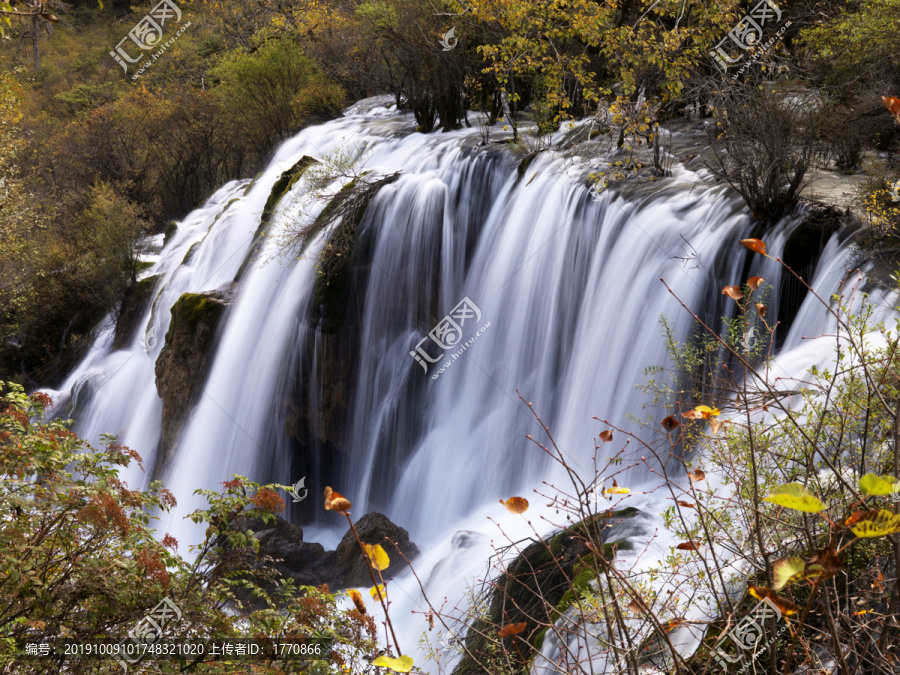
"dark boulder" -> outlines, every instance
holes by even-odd
[[[266,524],[260,518],[241,515],[232,522],[231,529],[245,533],[249,530],[260,543],[257,555],[258,563],[249,560],[245,561],[246,568],[252,570],[266,558],[270,558],[277,579],[292,579],[299,586],[320,586],[326,583],[332,592],[351,587],[373,585],[363,557],[352,531],[348,532],[335,551],[326,551],[321,544],[303,541],[303,530],[278,516],[275,521]],[[391,558],[392,565],[382,573],[385,579],[405,568],[406,564],[386,538],[396,541],[410,561],[419,552],[415,544],[409,541],[408,533],[381,514],[370,513],[360,519],[355,525],[365,543],[380,543]],[[244,590],[237,590],[238,597],[247,607],[258,608],[263,606],[262,602],[249,596]],[[254,581],[269,593],[275,590],[275,584],[258,576]],[[224,546],[225,538],[220,538],[218,544]]]
[[[496,631],[496,626],[525,622],[526,627],[519,635],[538,649],[542,647],[548,625],[554,624],[567,609],[577,602],[577,597],[588,590],[598,567],[602,569],[603,563],[592,552],[588,542],[602,542],[604,559],[612,561],[618,550],[631,550],[631,544],[628,539],[643,530],[638,509],[630,508],[596,514],[548,537],[543,541],[535,541],[524,548],[500,576],[482,585],[480,596],[486,608],[486,620],[477,618],[465,635],[466,652],[453,671],[453,675],[487,675],[479,664],[491,659],[489,634]]]
[[[397,544],[404,555],[411,560],[420,553],[415,544],[410,541],[408,532],[390,521],[386,516],[372,512],[360,518],[355,527],[361,541],[369,545],[380,544],[391,560],[390,566],[381,575],[386,579],[397,574],[407,567],[406,562],[398,554],[393,542]],[[352,531],[348,531],[339,544],[335,552],[337,566],[342,576],[344,587],[371,585],[371,578],[365,558]]]
[[[298,585],[318,586],[325,583],[335,589],[341,586],[341,580],[335,562],[335,551],[326,551],[320,543],[304,542],[302,529],[277,516],[275,523],[264,524],[261,519],[241,517],[236,522],[236,528],[245,531],[249,529],[260,543],[259,557],[268,556],[275,561],[274,566],[280,577],[293,579]]]

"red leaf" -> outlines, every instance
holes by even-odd
[[[511,512],[517,514],[523,513],[529,508],[529,503],[526,499],[519,497],[511,497],[504,502],[503,500],[498,500]]]
[[[723,288],[722,293],[726,295],[735,301],[739,301],[743,296],[738,286],[727,286]]]
[[[789,600],[779,595],[772,589],[765,587],[758,587],[750,585],[749,588],[750,595],[759,600],[766,598],[773,602],[782,614],[789,616],[798,612],[801,608]]]
[[[672,414],[663,420],[661,424],[669,432],[679,427],[680,423]]]
[[[502,627],[498,632],[498,637],[503,638],[521,633],[526,627],[526,622],[520,622],[522,623],[510,624]]]
[[[761,240],[753,238],[748,239],[740,240],[740,243],[751,251],[765,255],[766,253],[766,248],[765,244]]]
[[[766,280],[762,278],[757,276],[752,278],[747,281],[748,287],[753,291],[757,290],[761,284]]]
[[[604,443],[609,442],[613,440],[613,431],[607,430],[600,433],[599,436],[600,440]]]
[[[351,503],[344,497],[338,493],[332,490],[331,486],[327,486],[324,491],[325,499],[325,509],[346,513],[351,507]]]
[[[674,548],[682,550],[695,551],[699,550],[699,542],[690,541],[688,542],[680,543]]]
[[[687,473],[688,476],[692,484],[693,483],[698,482],[704,480],[706,476],[704,471],[700,469],[696,469]]]

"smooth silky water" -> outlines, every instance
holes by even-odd
[[[628,197],[588,192],[586,175],[597,166],[580,157],[544,151],[518,176],[520,155],[498,146],[481,147],[477,127],[441,134],[411,133],[411,118],[386,109],[381,97],[352,106],[343,118],[305,130],[279,147],[267,169],[254,181],[231,181],[182,221],[145,275],[161,275],[136,335],[128,348],[112,352],[112,318],[100,325],[91,351],[53,396],[56,414],[75,418],[75,432],[95,443],[108,432],[143,456],[146,473],[133,466],[124,477],[133,489],[148,483],[160,440],[162,403],[156,391],[154,365],[170,322],[170,308],[183,293],[229,288],[246,258],[251,260],[219,329],[208,377],[162,476],[180,504],[173,514],[162,514],[158,530],[178,538],[182,556],[203,532],[183,515],[205,504],[191,493],[198,488],[216,489],[234,473],[262,482],[295,483],[301,476],[291,474],[292,445],[278,401],[299,388],[318,402],[324,385],[314,373],[298,383],[296,364],[319,356],[299,352],[321,347],[304,318],[315,299],[315,255],[323,243],[321,235],[300,258],[282,252],[284,231],[314,218],[324,203],[304,198],[308,185],[302,178],[277,206],[267,238],[253,244],[261,213],[276,180],[301,157],[361,151],[373,176],[401,171],[399,180],[380,189],[361,222],[359,238],[367,244],[365,296],[357,311],[361,346],[340,462],[318,462],[306,485],[311,495],[288,514],[305,525],[305,538],[333,547],[345,528],[343,517],[323,510],[321,491],[328,483],[352,500],[354,518],[376,509],[407,530],[423,552],[414,565],[434,605],[466,609],[466,586],[486,576],[493,548],[530,536],[532,526],[545,535],[565,523],[534,491],[568,485],[564,472],[525,437],[547,440],[517,390],[547,422],[572,469],[592,478],[595,438],[605,427],[594,416],[634,430],[629,414],[643,416],[647,398],[635,385],[646,381],[645,368],[667,363],[659,321],[664,314],[682,339],[693,322],[660,279],[689,307],[711,320],[736,310],[720,289],[760,275],[772,286],[768,316],[777,316],[782,270],[776,262],[748,252],[737,242],[751,235],[752,221],[736,198],[676,163],[672,176]],[[789,377],[830,358],[830,343],[801,339],[829,331],[829,314],[810,296],[800,308],[773,366]],[[463,343],[489,323],[457,360],[448,355],[426,372],[409,353],[465,297],[481,311],[480,321],[463,325]],[[425,629],[425,605],[417,583],[407,572],[388,586],[401,647],[428,671],[417,643]],[[646,563],[661,559],[671,542],[658,515],[669,504],[659,491],[610,502],[640,508],[636,538],[659,529]],[[825,298],[835,291],[851,262],[849,247],[835,235],[822,253],[813,284]],[[770,255],[777,258],[799,218],[783,219],[765,238]],[[638,465],[617,478],[636,492],[653,488],[659,480]],[[497,502],[516,494],[533,503],[525,517],[510,514]],[[440,364],[452,363],[434,380]],[[885,293],[872,298],[886,305]]]

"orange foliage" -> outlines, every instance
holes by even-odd
[[[282,511],[284,508],[284,503],[283,498],[274,491],[268,488],[262,488],[254,496],[251,501],[258,508],[264,511],[275,513]]]

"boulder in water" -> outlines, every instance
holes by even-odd
[[[487,611],[485,618],[476,620],[465,636],[466,652],[453,671],[453,675],[488,675],[469,654],[474,654],[482,661],[489,656],[487,634],[496,633],[496,626],[523,622],[527,626],[519,635],[538,649],[542,647],[548,625],[556,622],[560,615],[576,602],[576,593],[581,594],[595,578],[595,569],[602,566],[585,543],[589,540],[602,542],[604,557],[613,561],[617,550],[631,550],[629,538],[642,530],[636,521],[641,512],[630,507],[615,511],[608,511],[578,522],[542,541],[533,541],[507,566],[505,573],[481,587]]]
[[[184,293],[171,308],[171,321],[165,337],[165,344],[158,357],[155,368],[157,391],[162,400],[162,431],[154,474],[159,475],[169,458],[179,431],[202,389],[212,356],[211,349],[216,330],[225,310],[231,303],[232,295],[231,290],[219,290],[201,294]]]
[[[244,532],[250,530],[260,543],[258,556],[272,558],[278,578],[293,579],[298,586],[320,586],[326,583],[331,591],[357,586],[371,586],[372,582],[361,551],[352,532],[348,532],[335,551],[326,551],[321,544],[303,541],[303,530],[277,515],[275,522],[266,524],[259,518],[241,515],[233,523],[231,528]],[[396,549],[388,542],[387,538],[397,542],[406,556],[411,559],[418,554],[418,548],[409,539],[407,531],[394,524],[382,514],[370,513],[360,519],[355,525],[362,541],[371,544],[380,543],[391,558],[392,564],[382,573],[385,579],[406,567],[406,563],[396,553]],[[262,603],[242,592],[238,595],[249,607],[261,607]],[[270,583],[256,581],[270,593],[275,587]]]
[[[335,551],[326,551],[322,545],[314,542],[304,542],[302,529],[277,516],[275,523],[265,524],[260,518],[246,517],[239,517],[235,524],[235,528],[245,531],[249,529],[260,543],[259,556],[269,556],[275,560],[274,566],[281,577],[293,579],[299,585],[319,586],[326,583],[333,588],[341,587],[341,580],[335,562]]]
[[[397,554],[397,550],[392,542],[396,543],[405,557],[411,560],[420,553],[417,546],[410,541],[408,532],[390,521],[386,516],[373,512],[361,517],[355,526],[361,542],[372,545],[380,544],[391,560],[390,566],[381,573],[385,579],[398,573],[407,567],[406,562]],[[335,552],[337,566],[340,571],[345,587],[371,585],[372,582],[364,556],[352,531],[348,531],[342,539]]]

